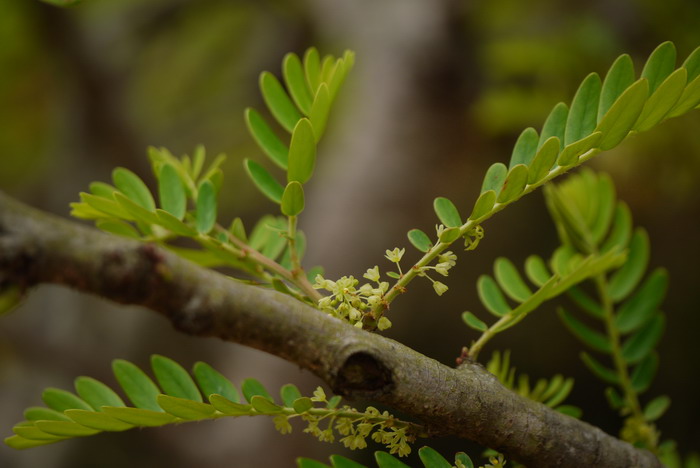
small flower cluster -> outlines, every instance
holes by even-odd
[[[446,292],[448,288],[445,284],[430,277],[427,273],[428,270],[433,270],[439,274],[446,277],[449,273],[449,270],[456,265],[457,256],[452,251],[447,251],[438,255],[438,264],[431,266],[422,267],[418,275],[428,278],[432,282],[433,288],[438,295],[440,296]]]
[[[318,289],[324,289],[332,294],[319,300],[318,306],[328,314],[347,321],[358,328],[362,328],[364,315],[382,301],[384,294],[389,290],[389,283],[381,280],[378,266],[368,269],[363,276],[372,283],[365,283],[358,287],[360,281],[352,276],[344,276],[336,281],[328,280],[317,274],[313,288]],[[391,322],[385,317],[381,317],[376,326],[381,330],[385,330],[391,326]]]
[[[283,434],[290,433],[292,429],[289,418],[299,416],[308,424],[303,432],[311,434],[323,442],[334,442],[336,438],[336,433],[341,436],[340,441],[344,446],[352,450],[366,448],[368,435],[376,442],[385,445],[391,453],[406,457],[411,451],[410,443],[415,441],[415,436],[409,432],[410,428],[409,423],[399,421],[386,411],[382,412],[373,407],[367,407],[363,413],[347,405],[339,408],[333,406],[338,403],[332,399],[328,401],[322,388],[318,387],[310,399],[315,402],[328,404],[326,409],[317,408],[305,412],[299,415],[280,415],[274,418],[275,428]],[[328,422],[322,429],[320,425],[324,419]]]

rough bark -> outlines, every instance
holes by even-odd
[[[435,435],[451,434],[466,438],[500,451],[530,467],[661,467],[660,462],[651,453],[638,450],[592,426],[551,410],[544,406],[521,397],[508,390],[478,364],[467,363],[455,370],[390,339],[357,329],[283,294],[236,282],[222,274],[201,268],[153,245],[119,238],[34,210],[0,193],[0,287],[11,283],[26,288],[42,283],[56,283],[101,296],[120,303],[141,305],[166,316],[178,330],[191,335],[212,336],[250,346],[274,354],[311,371],[328,383],[334,391],[342,395],[380,402],[414,417]]]

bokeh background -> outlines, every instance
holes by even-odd
[[[241,113],[246,106],[262,107],[256,76],[264,69],[278,73],[283,54],[316,45],[324,54],[355,50],[358,59],[334,110],[300,226],[311,240],[306,262],[324,265],[329,277],[362,273],[370,266],[388,267],[383,258],[384,249],[409,245],[404,234],[414,226],[429,231],[433,225],[432,198],[446,195],[466,211],[478,194],[481,178],[491,162],[507,160],[518,133],[527,126],[539,127],[555,102],[571,99],[579,82],[590,71],[604,73],[617,55],[628,51],[639,67],[653,48],[665,39],[675,41],[682,61],[700,42],[700,3],[686,0],[635,0],[574,2],[499,0],[352,0],[88,0],[72,9],[59,9],[34,0],[3,0],[0,6],[0,189],[28,203],[66,217],[69,203],[93,180],[108,180],[113,166],[127,166],[152,184],[145,153],[147,145],[164,146],[181,155],[203,142],[211,154],[228,153],[220,219],[241,216],[248,225],[275,207],[260,197],[242,173],[242,158],[264,159],[246,132]],[[6,437],[26,406],[38,405],[44,387],[71,388],[74,377],[87,374],[111,383],[110,360],[124,357],[144,366],[153,352],[171,356],[188,366],[200,359],[210,362],[236,382],[254,376],[273,389],[292,381],[308,392],[320,383],[314,376],[270,355],[213,339],[195,339],[176,333],[165,319],[139,308],[122,307],[55,286],[36,289],[20,309],[0,320],[0,427]],[[700,289],[698,285],[700,217],[700,112],[663,124],[589,164],[613,175],[619,196],[630,204],[636,223],[648,229],[652,244],[651,266],[667,266],[672,284],[663,308],[668,314],[667,332],[659,347],[663,366],[647,397],[666,393],[674,404],[659,423],[665,437],[677,440],[683,452],[700,448],[700,339]],[[1,467],[235,467],[292,466],[296,456],[324,458],[330,453],[346,453],[339,445],[320,444],[299,430],[289,437],[276,434],[270,421],[263,418],[194,423],[169,428],[102,435],[19,452],[0,445]],[[459,319],[464,309],[484,314],[475,296],[475,280],[502,254],[520,264],[532,252],[548,257],[557,241],[540,193],[528,196],[484,225],[487,235],[477,251],[463,256],[447,282],[451,290],[438,300],[427,282],[414,282],[408,295],[395,301],[389,335],[449,365],[474,336]],[[581,348],[559,324],[551,304],[493,342],[489,349],[512,349],[516,367],[536,378],[560,373],[577,377],[570,403],[583,407],[585,420],[617,434],[620,420],[606,405],[602,384],[587,373],[577,356]],[[478,449],[458,439],[429,441],[445,453]]]

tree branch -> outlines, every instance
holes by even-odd
[[[239,283],[222,274],[199,267],[155,246],[113,236],[34,210],[0,193],[0,288],[13,283],[25,289],[41,283],[56,283],[101,296],[120,303],[142,305],[166,316],[178,330],[191,335],[212,336],[250,346],[274,354],[311,371],[325,381],[337,394],[380,402],[419,419],[431,433],[438,435],[456,435],[498,450],[530,467],[661,467],[660,463],[651,453],[638,450],[590,425],[561,414],[509,391],[479,364],[467,363],[455,370],[388,338],[357,329],[283,294]]]

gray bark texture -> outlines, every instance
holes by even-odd
[[[651,453],[638,450],[594,427],[519,396],[504,387],[480,365],[468,362],[455,369],[444,365],[393,340],[355,328],[283,294],[233,281],[225,275],[199,267],[153,245],[111,236],[30,208],[0,193],[0,287],[12,284],[27,289],[41,283],[55,283],[98,295],[119,303],[141,305],[166,316],[178,330],[191,335],[216,337],[266,351],[311,371],[325,381],[337,394],[381,403],[415,418],[433,435],[456,435],[498,450],[530,467],[661,467],[660,463]]]

